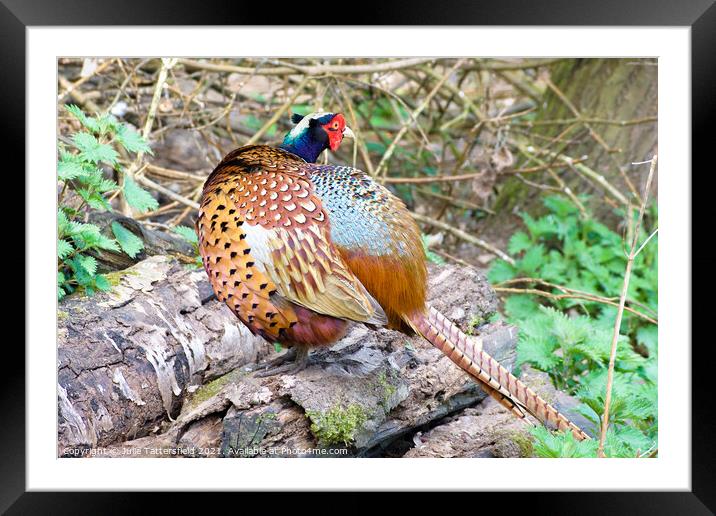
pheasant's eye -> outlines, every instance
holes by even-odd
[[[332,123],[331,128],[333,130],[338,130],[340,126],[339,122],[336,121]]]

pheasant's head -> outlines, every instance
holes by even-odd
[[[326,149],[333,151],[337,150],[344,137],[354,137],[353,133],[346,123],[344,116],[339,113],[316,112],[307,115],[293,114],[291,119],[295,126],[285,137],[281,147],[301,157],[308,162],[315,162],[319,155]]]

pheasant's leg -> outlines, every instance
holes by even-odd
[[[261,369],[265,369],[267,370],[284,364],[290,361],[294,361],[297,354],[296,347],[292,347],[277,357],[264,363],[258,365],[257,370]]]
[[[279,374],[294,374],[304,369],[308,363],[308,356],[309,352],[307,347],[303,346],[296,346],[283,355],[272,361],[268,364],[267,368],[262,370],[255,374],[256,377],[267,377]],[[289,359],[296,357],[293,361],[286,363]]]

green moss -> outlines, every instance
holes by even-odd
[[[523,433],[519,432],[515,432],[510,435],[510,439],[519,447],[520,451],[520,456],[525,458],[534,456],[534,448],[532,440],[528,436]]]
[[[478,315],[474,315],[469,322],[466,334],[471,336],[475,334],[475,329],[477,328],[486,322],[484,318]]]
[[[262,423],[268,421],[274,421],[278,418],[277,417],[276,413],[271,411],[268,411],[261,413],[257,419],[257,423]]]
[[[60,320],[65,320],[69,318],[69,316],[68,312],[62,310],[58,310],[57,313],[58,322]]]
[[[123,271],[118,271],[106,273],[104,275],[112,286],[115,287],[119,285],[123,277],[131,275],[133,276],[137,276],[140,274],[136,271],[130,270],[121,270]]]
[[[234,370],[226,374],[199,387],[191,398],[188,404],[191,407],[195,407],[219,393],[222,388],[231,382],[236,380],[242,375],[242,371],[238,370]]]
[[[311,430],[321,443],[325,445],[342,444],[346,446],[353,442],[356,430],[367,421],[367,416],[365,410],[361,405],[355,404],[351,404],[346,408],[336,405],[328,411],[324,413],[317,411],[307,410],[306,414],[311,420]]]
[[[382,371],[378,377],[378,385],[382,393],[382,405],[387,406],[391,398],[396,392],[396,387],[389,382],[385,371]]]

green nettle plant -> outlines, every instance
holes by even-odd
[[[504,299],[504,312],[506,319],[521,328],[517,352],[517,365],[528,364],[549,374],[556,387],[576,396],[582,403],[578,410],[594,425],[593,430],[598,433],[603,413],[609,355],[617,308],[610,303],[616,303],[621,290],[627,258],[622,237],[589,215],[581,216],[577,207],[564,198],[552,196],[544,200],[549,213],[539,218],[521,215],[527,230],[517,232],[510,238],[508,251],[517,257],[515,265],[496,259],[488,273],[489,279],[499,288],[524,287]],[[658,243],[655,236],[644,246],[633,265],[626,305],[644,316],[625,311],[618,342],[608,435],[604,450],[608,456],[625,457],[645,456],[656,451],[658,427],[657,406],[657,327],[654,323],[658,307],[657,264]],[[535,454],[545,457],[595,457],[597,449],[597,441],[576,442],[570,434],[553,434],[541,428],[532,431],[536,439]],[[640,242],[646,241],[652,227],[657,227],[656,209],[653,205],[640,236]]]
[[[86,116],[77,106],[67,105],[67,111],[80,122],[83,129],[71,136],[70,143],[59,142],[59,158],[57,171],[60,191],[58,201],[58,241],[57,245],[58,267],[57,277],[58,299],[79,289],[90,295],[99,290],[109,290],[110,283],[104,274],[98,274],[95,253],[100,250],[123,252],[134,258],[144,247],[143,240],[117,222],[111,223],[112,236],[104,235],[97,225],[87,222],[91,210],[108,211],[113,210],[108,198],[121,189],[112,176],[122,179],[121,192],[128,205],[140,212],[146,212],[157,208],[158,204],[151,194],[139,186],[130,175],[124,173],[120,160],[120,150],[130,157],[136,153],[152,153],[147,141],[130,126],[120,122],[111,114],[102,114],[92,117]]]

